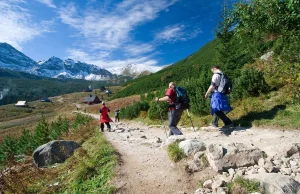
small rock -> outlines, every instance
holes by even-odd
[[[212,187],[213,191],[216,191],[217,188],[222,187],[225,182],[222,180],[216,180],[218,181],[214,181],[212,184]]]
[[[279,159],[275,160],[273,160],[273,162],[275,165],[279,165],[283,164],[283,161]]]
[[[282,167],[281,172],[286,175],[290,175],[292,172],[293,171],[289,168],[283,168]]]
[[[212,185],[213,181],[212,180],[208,180],[204,182],[203,185],[204,188],[212,189]]]
[[[297,166],[299,164],[295,161],[291,160],[290,163],[291,166]]]
[[[265,159],[264,158],[260,158],[258,161],[258,165],[261,167],[264,167],[265,161]]]
[[[235,170],[231,168],[228,170],[228,172],[230,175],[234,175],[235,174]]]
[[[146,139],[147,139],[147,137],[143,135],[144,136],[142,136],[139,138]]]
[[[200,151],[201,152],[196,152],[194,156],[194,162],[198,164],[201,162],[201,158],[204,154],[204,152]]]
[[[266,173],[267,171],[265,168],[261,167],[258,169],[258,173]]]
[[[300,183],[300,174],[297,174],[294,179],[298,182]]]
[[[199,171],[199,168],[198,168],[196,163],[193,161],[188,161],[187,163],[186,170],[191,173]]]

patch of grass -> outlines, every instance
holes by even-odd
[[[68,159],[67,163],[63,167],[64,172],[69,172],[67,176],[62,180],[66,182],[66,187],[60,192],[65,193],[104,193],[102,194],[114,193],[115,188],[110,182],[113,176],[113,170],[117,160],[115,151],[112,147],[103,136],[102,134],[96,132],[95,136],[91,138],[82,145],[82,148],[75,152],[74,156]]]
[[[226,185],[229,190],[229,194],[246,194],[255,192],[264,193],[261,187],[259,182],[246,179],[245,179],[241,177],[237,177],[234,181]]]
[[[209,162],[206,155],[204,154],[201,158],[201,162],[203,167],[209,167]]]
[[[179,148],[179,141],[177,141],[169,145],[167,149],[168,155],[169,157],[172,161],[177,162],[181,160],[186,157],[186,156],[181,148]]]

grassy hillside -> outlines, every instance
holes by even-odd
[[[172,65],[163,69],[156,73],[126,82],[126,88],[113,97],[116,98],[123,97],[135,94],[141,94],[152,91],[155,91],[159,89],[166,88],[167,84],[172,81],[178,82],[184,79],[189,78],[198,78],[201,72],[209,72],[210,66],[216,62],[216,49],[218,44],[217,41],[212,41],[207,44],[203,47],[197,52],[180,61],[179,61]]]
[[[225,73],[229,76],[233,83],[233,91],[229,97],[234,108],[229,116],[233,118],[236,124],[259,125],[286,126],[299,129],[300,125],[296,118],[300,115],[299,107],[300,103],[300,60],[299,56],[300,46],[299,24],[300,8],[298,1],[281,1],[253,0],[248,3],[236,3],[232,9],[224,9],[223,17],[216,30],[216,39],[208,43],[198,51],[178,62],[154,74],[128,82],[125,89],[113,97],[119,98],[131,95],[148,93],[148,97],[140,99],[146,103],[132,105],[134,106],[122,111],[126,113],[122,116],[132,118],[132,115],[139,115],[138,111],[145,112],[145,107],[149,107],[143,115],[147,115],[147,118],[159,118],[158,110],[153,100],[155,96],[163,96],[169,82],[174,81],[179,85],[187,88],[190,98],[191,111],[195,117],[202,118],[200,124],[207,124],[209,119],[209,100],[204,99],[204,95],[210,83],[211,76],[210,67],[214,64],[218,64]]]

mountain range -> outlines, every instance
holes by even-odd
[[[119,67],[115,68],[110,71],[92,64],[84,63],[86,62],[74,61],[73,59],[69,59],[63,60],[54,56],[45,61],[41,61],[37,62],[27,56],[13,47],[9,44],[5,43],[0,43],[0,68],[13,70],[18,71],[26,72],[32,74],[45,77],[65,79],[66,78],[76,79],[95,80],[110,80],[114,74],[128,76],[132,77],[136,77],[140,75],[147,75],[157,71],[161,69],[160,67],[154,68],[150,68],[144,65],[130,64],[124,67]]]

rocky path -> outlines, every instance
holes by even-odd
[[[104,131],[104,135],[111,143],[120,154],[120,162],[116,170],[116,176],[114,182],[118,189],[118,193],[126,193],[130,194],[139,193],[162,193],[166,194],[177,193],[194,193],[199,187],[200,182],[217,174],[211,168],[195,173],[189,173],[185,171],[184,163],[175,164],[170,161],[167,154],[166,147],[164,144],[167,138],[163,128],[146,126],[141,123],[128,122],[126,123],[112,123],[113,132]],[[195,132],[189,129],[183,129],[184,135],[188,138],[194,139],[194,138],[202,140],[207,145],[213,143],[221,144],[236,143],[242,143],[257,147],[266,153],[270,157],[274,156],[280,152],[281,148],[291,144],[300,142],[300,131],[286,131],[249,128],[251,129],[237,128],[232,132],[226,135],[222,134],[217,130],[202,128],[202,130]],[[91,115],[98,119],[99,115]]]

